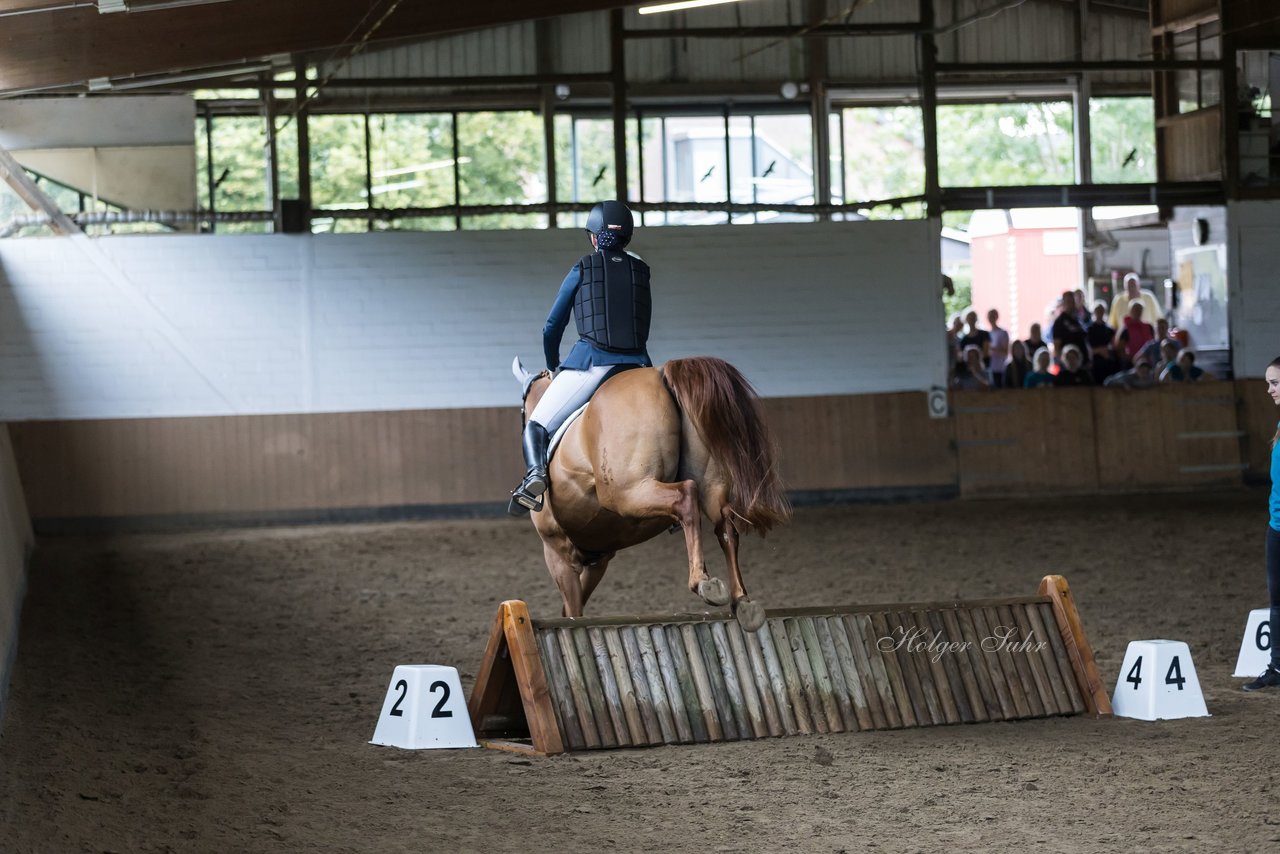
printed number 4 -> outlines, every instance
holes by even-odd
[[[1142,680],[1140,676],[1143,657],[1139,656],[1126,677],[1126,681],[1132,683],[1136,691]]]
[[[1184,690],[1183,686],[1186,680],[1182,675],[1180,669],[1179,656],[1174,656],[1165,678],[1165,683],[1175,685],[1179,691]]]
[[[446,682],[438,680],[430,685],[429,693],[434,694],[438,688],[444,693],[434,708],[431,715],[432,718],[451,718],[453,715],[452,711],[443,709],[449,698],[451,690]],[[403,711],[400,707],[407,695],[407,680],[401,679],[396,682],[394,689],[400,691],[400,696],[389,712],[390,716],[403,716]]]

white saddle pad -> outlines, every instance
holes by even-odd
[[[549,443],[547,456],[548,462],[552,458],[561,440],[569,428],[581,415],[589,405],[589,401],[577,409],[565,420],[552,436]]]

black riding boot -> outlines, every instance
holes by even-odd
[[[544,426],[536,422],[530,420],[523,430],[523,450],[527,471],[524,479],[512,494],[507,511],[512,515],[518,516],[530,510],[537,512],[541,510],[543,505],[543,495],[548,488],[547,455],[549,436]]]

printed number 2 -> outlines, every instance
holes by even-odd
[[[450,696],[450,688],[446,682],[438,680],[430,685],[429,693],[433,694],[439,689],[444,693],[434,708],[431,715],[432,718],[451,718],[453,715],[452,711],[443,709]],[[394,689],[400,691],[399,697],[389,712],[390,716],[403,716],[403,711],[400,707],[407,695],[407,680],[401,679],[396,682]]]
[[[1176,685],[1179,691],[1184,690],[1183,686],[1186,680],[1182,675],[1180,669],[1179,656],[1174,656],[1165,678],[1165,683]]]
[[[407,681],[403,679],[396,682],[394,688],[400,691],[400,695],[396,702],[393,706],[389,713],[392,716],[403,716],[403,711],[400,707],[407,695]]]
[[[1126,677],[1126,681],[1132,683],[1135,691],[1137,690],[1142,680],[1140,676],[1143,657],[1139,656]]]
[[[453,716],[452,711],[443,709],[450,696],[450,690],[448,684],[443,681],[436,681],[431,684],[429,692],[434,694],[438,688],[443,691],[443,695],[432,711],[431,718],[449,718]]]
[[[1261,651],[1265,651],[1271,649],[1271,634],[1269,621],[1264,621],[1260,623],[1256,633],[1255,640],[1257,648]]]

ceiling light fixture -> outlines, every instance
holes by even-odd
[[[741,2],[741,0],[678,0],[678,2],[673,2],[641,7],[638,10],[639,14],[644,15],[660,13],[735,2]]]

